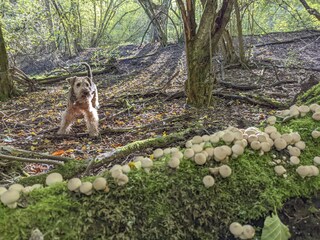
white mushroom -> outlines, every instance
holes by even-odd
[[[249,135],[247,140],[250,144],[251,143],[254,141],[258,141],[258,136],[254,134],[250,135]]]
[[[33,190],[32,186],[27,186],[23,188],[22,191],[24,194],[28,194],[33,191]]]
[[[149,173],[153,165],[153,161],[152,160],[148,158],[144,158],[141,162],[142,169],[143,167],[145,171],[145,172]]]
[[[226,152],[227,156],[231,156],[232,155],[232,151],[230,147],[226,145],[222,145],[221,148]]]
[[[250,145],[253,150],[259,150],[261,147],[261,145],[259,141],[252,141]]]
[[[268,116],[267,123],[270,125],[274,125],[276,122],[276,117],[274,116],[270,116],[269,118]]]
[[[240,223],[236,222],[232,222],[234,223],[231,223],[229,227],[229,231],[236,237],[239,237],[243,232],[243,227]]]
[[[214,144],[219,142],[220,141],[220,137],[216,134],[212,134],[214,135],[210,135],[210,142]]]
[[[182,152],[178,151],[173,153],[172,152],[172,157],[179,158],[177,159],[182,159],[184,155],[183,154]]]
[[[81,193],[88,195],[91,195],[92,193],[93,186],[91,182],[83,182],[80,187],[79,189]]]
[[[320,165],[320,157],[319,156],[315,156],[317,157],[314,157],[313,161],[315,165]],[[1,192],[0,194],[1,196]]]
[[[198,153],[203,151],[203,147],[199,144],[195,144],[190,148],[193,149],[194,153]]]
[[[313,119],[317,121],[320,121],[320,110],[319,112],[315,112],[312,116]]]
[[[270,135],[272,132],[277,132],[277,129],[273,126],[267,126],[264,131],[266,133]]]
[[[20,193],[18,191],[14,190],[9,190],[5,192],[1,195],[1,201],[2,203],[10,208],[16,208],[17,206],[17,201],[18,201],[20,197]]]
[[[115,179],[118,185],[121,186],[122,186],[128,183],[129,179],[127,175],[123,174],[122,174],[116,179]]]
[[[49,174],[46,178],[46,185],[50,186],[57,183],[61,183],[63,180],[63,178],[61,174],[59,173],[53,173]]]
[[[315,103],[313,105],[312,103],[309,107],[312,112],[316,112],[318,108],[319,109],[320,109],[320,105],[319,105]]]
[[[162,149],[159,148],[153,151],[153,155],[155,159],[162,157],[163,155],[164,154]]]
[[[274,132],[270,133],[270,138],[274,140],[281,137],[281,134],[280,133],[276,131],[277,132]]]
[[[290,164],[293,165],[298,165],[300,163],[300,159],[296,156],[291,156],[290,159]]]
[[[20,184],[12,184],[9,188],[8,190],[15,190],[19,192],[21,192],[24,188],[24,186]]]
[[[316,139],[320,137],[320,131],[315,130],[311,132],[313,133],[311,134],[314,139]]]
[[[129,165],[127,164],[126,164],[122,166],[122,172],[127,174],[128,173],[132,170],[131,169]]]
[[[208,148],[207,148],[203,151],[206,152],[208,154],[208,158],[211,158],[214,154],[214,148],[210,147]]]
[[[219,173],[219,167],[215,167],[213,168],[209,168],[210,175],[211,174],[215,176],[217,176]]]
[[[306,145],[304,141],[299,141],[295,143],[295,147],[299,148],[300,150],[304,150],[306,147]]]
[[[33,190],[43,188],[43,185],[41,184],[35,184],[31,186],[33,187],[32,188]]]
[[[171,154],[171,148],[165,148],[163,151],[163,152],[166,156],[167,154]],[[191,145],[192,147],[192,142]]]
[[[209,142],[210,140],[210,136],[208,135],[203,135],[202,137],[202,141],[205,142]]]
[[[118,175],[119,177],[122,173],[123,175],[122,168],[121,169],[119,168],[114,168],[116,169],[111,169],[110,172],[111,172],[111,176],[114,178],[118,178]],[[142,163],[140,161],[138,162],[134,162],[137,163]]]
[[[313,176],[318,176],[319,175],[319,171],[318,167],[317,167],[313,165],[312,165],[308,168],[310,168],[310,175]]]
[[[291,135],[287,133],[284,134],[280,137],[285,140],[287,144],[287,145],[292,143],[293,139]]]
[[[78,178],[73,178],[69,180],[67,184],[67,188],[71,191],[79,192],[79,189],[82,183],[80,179]]]
[[[291,106],[289,110],[290,110],[289,115],[293,117],[298,117],[300,113],[298,107],[296,105],[292,105],[294,106]]]
[[[185,145],[186,148],[191,148],[192,146],[193,145],[191,140],[190,140],[186,142]]]
[[[203,138],[200,136],[194,136],[191,141],[193,145],[194,144],[199,144],[203,142]]]
[[[232,149],[233,154],[233,158],[234,157],[236,158],[244,153],[244,147],[242,145],[236,144],[234,145],[233,145],[231,149]]]
[[[225,148],[220,147],[216,147],[214,150],[214,159],[219,162],[224,160],[227,156],[227,152],[223,149]]]
[[[286,174],[286,170],[283,166],[279,165],[280,166],[275,166],[274,169],[278,176],[279,175],[280,176],[284,174],[285,172]]]
[[[1,187],[0,185],[0,196],[5,192],[8,190],[4,187]]]
[[[303,178],[307,177],[308,175],[309,177],[310,171],[310,170],[308,166],[299,166],[296,170],[297,173]]]
[[[186,149],[184,153],[184,157],[187,159],[189,159],[193,157],[194,155],[194,150],[190,148],[191,149]]]
[[[264,152],[269,152],[271,149],[271,144],[270,146],[269,142],[262,142],[261,145],[261,150]]]
[[[302,117],[306,115],[310,110],[310,108],[309,107],[305,105],[300,105],[302,106],[298,107],[299,113],[300,111],[300,116]]]
[[[292,143],[296,143],[300,141],[301,139],[301,137],[299,133],[295,132],[291,133],[290,134],[292,138]]]
[[[289,149],[289,153],[292,157],[293,156],[299,157],[301,153],[300,149],[296,147],[292,147]]]
[[[250,225],[243,225],[243,233],[240,235],[240,239],[252,239],[254,237],[255,233],[255,229]]]
[[[179,158],[173,157],[169,160],[168,165],[169,167],[175,169],[179,167],[180,163],[180,162]]]
[[[209,188],[213,186],[215,182],[214,178],[210,175],[208,175],[204,177],[203,179],[203,183],[207,189],[208,188]]]
[[[233,142],[234,138],[234,134],[232,132],[228,131],[227,131],[223,134],[222,139],[226,144],[231,144]]]
[[[227,165],[223,165],[219,167],[219,174],[224,178],[225,178],[229,177],[232,173],[232,169]]]
[[[95,179],[93,183],[93,188],[98,191],[105,190],[107,187],[107,183],[106,179],[102,177],[99,177]]]
[[[274,145],[278,151],[280,151],[286,148],[287,146],[287,145],[286,141],[282,138],[278,138],[274,140]]]
[[[196,155],[195,153],[194,159],[196,164],[198,165],[202,165],[206,163],[206,158],[205,154],[201,153],[197,153]]]

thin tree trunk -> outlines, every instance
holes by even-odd
[[[240,12],[239,3],[238,5],[238,0],[235,0],[234,3],[236,19],[238,35],[239,53],[240,60],[243,65],[246,62],[245,53],[243,37],[242,28],[242,22]]]
[[[15,91],[15,89],[11,78],[8,72],[8,58],[7,54],[3,35],[2,30],[2,26],[0,22],[0,101],[2,101],[6,100],[14,95]]]
[[[305,8],[307,10],[309,14],[314,16],[315,17],[320,21],[320,13],[315,9],[310,7],[306,1],[304,0],[300,0],[300,1]]]

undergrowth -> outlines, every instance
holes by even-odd
[[[205,166],[197,166],[190,160],[183,160],[178,170],[169,169],[166,165],[167,157],[155,161],[155,165],[149,175],[142,170],[134,170],[129,173],[129,183],[122,187],[117,186],[109,174],[105,174],[109,184],[110,193],[94,193],[91,197],[67,191],[65,183],[36,190],[27,195],[23,196],[17,209],[10,209],[0,204],[0,240],[28,239],[32,229],[39,228],[41,232],[45,234],[45,239],[228,239],[232,239],[228,229],[229,224],[234,221],[244,224],[250,221],[264,217],[275,208],[281,208],[283,203],[291,197],[306,196],[311,196],[315,191],[320,190],[320,177],[302,179],[295,171],[295,166],[286,166],[288,173],[287,178],[277,176],[269,164],[274,154],[279,157],[288,156],[286,152],[281,153],[274,151],[260,157],[257,152],[247,148],[244,155],[227,163],[233,170],[231,177],[224,179],[217,177],[216,183],[212,188],[206,189],[202,182],[202,178],[209,173],[208,167],[219,166],[217,162],[213,161],[207,162]],[[320,122],[313,121],[310,114],[306,117],[292,120],[284,124],[277,124],[278,129],[281,133],[298,131],[308,147],[300,155],[301,165],[311,165],[315,156],[320,156],[320,140],[314,140],[311,136],[311,131],[320,126]]]

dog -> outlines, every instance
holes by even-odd
[[[93,81],[92,72],[90,67],[87,63],[80,63],[86,67],[89,76],[81,77],[71,77],[66,79],[70,85],[68,96],[67,108],[62,115],[62,118],[60,128],[57,134],[68,134],[70,131],[72,125],[78,117],[84,117],[89,134],[90,137],[98,136],[99,133],[98,126],[99,119],[97,111],[99,107],[98,96],[97,88]]]

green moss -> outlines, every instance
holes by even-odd
[[[9,209],[0,204],[0,233],[1,239],[27,239],[32,229],[37,227],[45,234],[47,239],[218,239],[230,237],[227,226],[233,221],[244,223],[263,217],[275,207],[280,208],[285,200],[292,197],[312,195],[316,190],[320,190],[320,177],[302,179],[296,174],[294,166],[287,166],[288,178],[276,177],[273,168],[268,163],[271,159],[271,154],[275,154],[281,157],[287,153],[272,152],[260,157],[257,152],[247,149],[244,155],[237,159],[230,161],[229,165],[233,170],[231,177],[224,179],[217,177],[215,186],[206,190],[202,183],[202,178],[207,175],[209,166],[217,166],[217,162],[211,161],[204,166],[197,166],[189,160],[183,160],[178,171],[167,168],[166,164],[169,159],[165,158],[155,161],[155,165],[150,174],[146,174],[143,170],[134,170],[129,173],[129,183],[123,187],[116,186],[110,175],[106,174],[110,189],[110,193],[95,193],[89,197],[75,193],[71,193],[66,190],[65,183],[34,191],[29,196],[24,196],[21,202],[24,206],[17,209]],[[307,145],[300,158],[302,164],[311,164],[315,155],[320,156],[319,140],[312,139],[311,133],[316,127],[320,127],[320,123],[312,120],[310,114],[306,117],[292,120],[284,124],[278,124],[278,129],[282,132],[293,132],[298,131]]]
[[[306,92],[297,98],[297,103],[298,105],[305,104],[310,105],[308,104],[316,103],[320,104],[320,83],[318,83],[318,84],[314,86]]]

